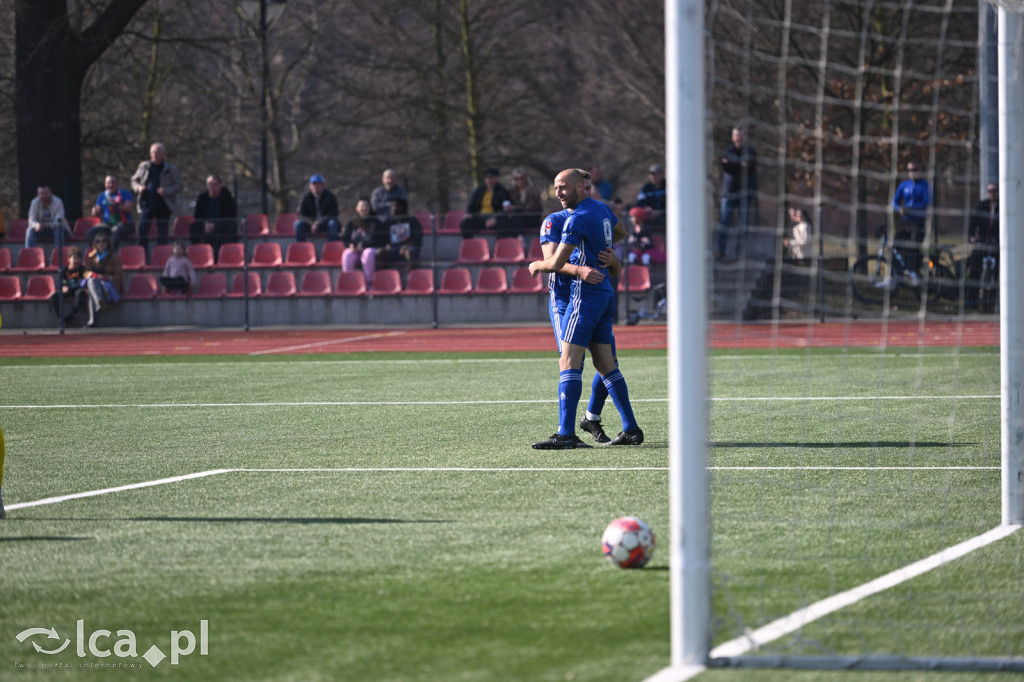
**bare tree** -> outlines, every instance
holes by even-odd
[[[81,28],[72,25],[65,0],[15,0],[15,36],[16,44],[15,107],[17,123],[17,153],[21,211],[25,212],[38,184],[49,183],[64,199],[70,216],[77,217],[81,204],[81,138],[80,115],[81,91],[87,70],[117,38],[146,0],[111,0],[107,5],[97,7],[94,17],[90,12]]]

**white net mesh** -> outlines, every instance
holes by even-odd
[[[921,2],[719,0],[707,6],[710,191],[719,201],[723,194],[719,159],[726,155],[733,129],[740,126],[757,154],[756,202],[747,226],[718,207],[710,218],[714,251],[712,312],[717,350],[711,354],[710,461],[712,468],[713,656],[718,664],[1024,669],[1024,532],[1000,529],[1000,394],[997,286],[986,288],[975,252],[979,202],[984,198],[982,130],[991,111],[979,95],[987,75],[979,62],[979,3]],[[920,222],[899,214],[893,203],[904,180],[926,180],[931,191]],[[790,208],[803,209],[810,226],[796,231]],[[998,2],[1020,12],[1024,2]]]

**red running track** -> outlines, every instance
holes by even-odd
[[[147,355],[161,356],[247,354],[256,355],[361,352],[391,352],[556,351],[550,326],[531,327],[489,328],[316,330],[205,330],[183,331],[70,331],[63,336],[56,333],[0,331],[0,357],[89,357]],[[850,322],[763,324],[713,324],[710,331],[710,347],[759,349],[817,347],[848,347],[995,346],[999,344],[998,321],[971,320],[962,322]],[[667,325],[640,325],[615,328],[618,349],[663,349],[667,347]]]

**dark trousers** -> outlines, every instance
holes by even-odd
[[[900,223],[895,244],[903,255],[904,262],[909,272],[919,273],[922,261],[921,246],[924,240],[926,228],[925,223],[904,219]]]
[[[78,288],[74,289],[69,293],[64,296],[63,309],[65,322],[70,322],[87,303],[88,295],[87,291],[83,288]],[[51,296],[50,301],[52,307],[55,315],[60,316],[60,293],[56,293]]]
[[[143,207],[140,218],[139,227],[139,242],[148,252],[148,244],[150,228],[151,223],[155,220],[157,225],[157,244],[168,244],[168,225],[171,214],[171,211],[163,201],[160,206],[149,206]]]
[[[219,257],[219,251],[221,246],[226,243],[239,241],[239,237],[236,218],[220,218],[218,219],[197,219],[190,226],[189,231],[191,244],[207,243],[211,245],[214,255],[215,263]],[[205,232],[205,222],[212,222],[216,224],[212,232]]]

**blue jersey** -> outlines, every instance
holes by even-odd
[[[617,221],[611,210],[605,204],[587,197],[573,209],[562,229],[562,243],[577,247],[570,258],[571,263],[577,266],[595,268],[606,276],[599,284],[591,284],[574,277],[572,296],[602,293],[610,294],[614,293],[608,271],[599,261],[598,254],[606,248],[611,248],[613,243],[613,227]]]
[[[540,244],[551,243],[557,245],[561,243],[564,224],[571,213],[567,208],[549,215],[543,221],[540,232]],[[550,273],[548,282],[553,301],[559,303],[563,309],[569,298],[573,277],[556,273]]]

